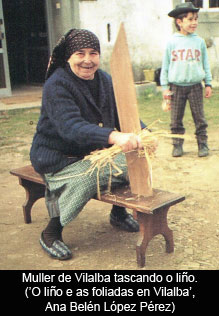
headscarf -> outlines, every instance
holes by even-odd
[[[100,53],[100,45],[99,40],[95,34],[90,31],[83,29],[72,29],[69,31],[59,39],[56,45],[53,50],[52,54],[50,58],[47,70],[45,79],[47,80],[55,70],[56,68],[60,67],[64,67],[67,61],[73,53],[81,49],[86,48],[92,48]]]

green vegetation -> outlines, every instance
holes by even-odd
[[[19,152],[26,156],[29,154],[29,149],[37,124],[40,112],[40,108],[35,108],[33,109],[22,109],[0,112],[0,155],[2,155],[6,152]],[[169,130],[170,116],[169,112],[164,112],[161,108],[162,99],[161,92],[155,95],[151,93],[144,93],[138,100],[139,111],[141,119],[148,125],[159,119],[162,121],[156,124],[156,128],[161,129]],[[205,113],[209,126],[209,131],[215,131],[219,126],[219,89],[214,89],[212,97],[204,100],[205,108]],[[189,106],[187,105],[184,120],[184,124],[188,133],[194,133],[194,125]]]
[[[8,111],[4,111],[0,112],[0,156],[6,152],[20,152],[24,155],[27,156],[29,153],[28,147],[30,146],[34,132],[35,132],[36,125],[39,117],[40,109],[21,109]]]
[[[160,129],[164,129],[169,130],[170,118],[170,112],[164,112],[161,108],[162,101],[162,97],[161,93],[154,95],[150,94],[146,94],[141,96],[138,101],[139,111],[141,119],[148,125],[159,119],[163,122],[155,126]],[[204,106],[205,114],[209,127],[208,131],[214,130],[219,127],[219,89],[214,89],[212,97],[209,99],[204,98]],[[194,129],[194,124],[191,113],[190,109],[189,104],[187,104],[184,119],[184,124],[186,129],[189,133],[193,133]]]

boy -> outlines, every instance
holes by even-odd
[[[207,123],[205,119],[203,107],[203,92],[201,81],[205,80],[205,98],[211,97],[212,90],[211,87],[211,81],[212,79],[208,59],[206,46],[204,40],[194,33],[198,24],[198,14],[199,8],[196,8],[190,1],[176,6],[168,15],[174,18],[176,27],[179,32],[175,33],[167,45],[163,60],[160,80],[163,92],[164,99],[171,98],[168,95],[172,94],[171,99],[171,130],[172,134],[184,134],[185,130],[183,123],[183,118],[187,99],[189,100],[192,116],[195,124],[198,147],[198,157],[204,157],[208,155],[207,136]],[[179,157],[183,155],[183,139],[177,138],[173,138],[173,148],[172,157]]]

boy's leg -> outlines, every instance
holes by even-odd
[[[173,94],[171,98],[171,123],[170,125],[172,134],[182,134],[182,136],[185,132],[185,129],[183,125],[183,120],[185,109],[187,98],[187,87],[172,85],[171,86],[171,90]],[[173,138],[173,144],[174,146],[172,156],[177,157],[182,156],[183,152],[182,147],[184,140],[180,138]]]
[[[205,117],[204,113],[203,98],[203,89],[201,84],[198,84],[191,87],[190,92],[188,96],[191,110],[193,119],[195,124],[196,130],[195,134],[197,139],[199,154],[200,157],[206,156],[208,155],[207,136],[207,128],[208,126]]]

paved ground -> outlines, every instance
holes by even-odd
[[[38,107],[41,105],[42,87],[40,86],[21,86],[13,90],[12,96],[8,97],[0,97],[0,111],[13,110],[11,109],[25,108]]]

